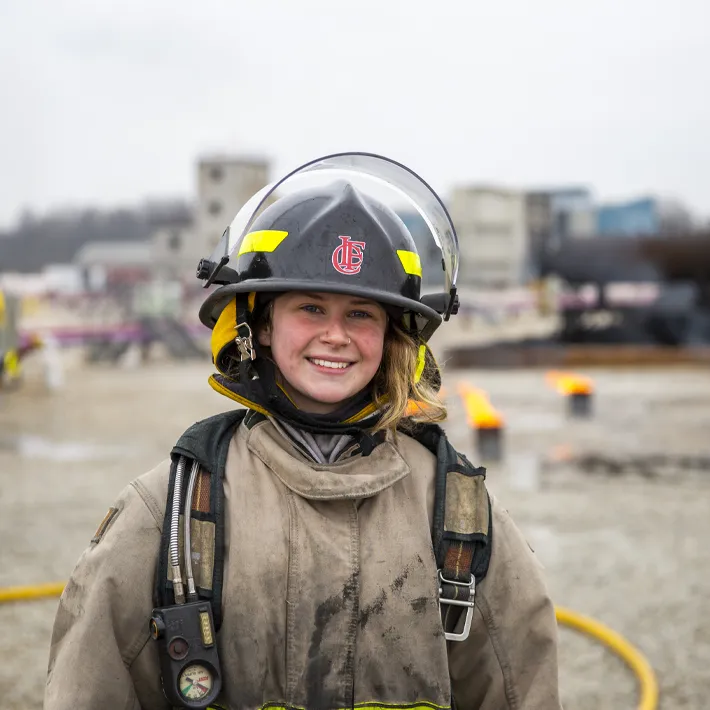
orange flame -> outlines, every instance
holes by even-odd
[[[494,408],[489,399],[487,394],[482,390],[471,387],[465,383],[461,383],[457,389],[466,409],[469,426],[479,429],[493,429],[502,428],[504,421],[502,415]]]
[[[572,373],[567,373],[559,371],[549,371],[546,375],[547,383],[556,389],[559,393],[564,395],[583,394],[589,395],[593,393],[594,389],[593,382],[590,378]]]

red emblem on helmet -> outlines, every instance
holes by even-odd
[[[363,252],[367,244],[362,241],[354,241],[348,236],[339,236],[341,243],[334,251],[332,255],[332,263],[335,269],[341,273],[349,275],[353,275],[359,273],[363,262]]]

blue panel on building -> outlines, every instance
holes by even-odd
[[[627,235],[656,234],[659,230],[659,218],[657,201],[651,197],[630,202],[603,206],[599,207],[597,213],[597,225],[599,234],[614,235]]]

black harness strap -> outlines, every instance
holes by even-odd
[[[195,424],[182,435],[170,454],[172,460],[168,490],[167,503],[155,580],[154,601],[156,608],[176,603],[173,588],[169,573],[170,515],[175,487],[178,461],[181,455],[199,464],[198,482],[191,504],[191,519],[213,526],[213,534],[208,534],[203,538],[195,538],[193,542],[200,547],[200,539],[214,539],[211,584],[200,575],[196,575],[198,599],[211,601],[215,629],[219,630],[222,618],[222,593],[224,574],[224,498],[223,477],[229,445],[234,433],[249,411],[242,409],[220,414]],[[180,510],[184,510],[187,485],[183,486]],[[201,558],[212,550],[201,550]],[[182,564],[183,555],[181,538],[180,544]],[[209,493],[204,489],[209,486]]]
[[[492,529],[490,501],[485,485],[486,468],[473,466],[470,461],[451,446],[443,430],[435,425],[425,425],[415,431],[415,438],[437,456],[432,538],[439,573],[440,595],[441,600],[472,601],[474,588],[487,574],[492,548]],[[447,631],[455,626],[464,607],[443,603],[442,608],[442,620]]]

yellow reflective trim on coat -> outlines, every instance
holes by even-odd
[[[217,392],[243,405],[248,408],[256,411],[268,417],[271,414],[265,409],[247,399],[236,394],[220,383],[215,379],[214,375],[211,375],[207,383]]]
[[[353,710],[451,710],[450,706],[445,706],[423,701],[409,704],[380,703],[374,702],[359,703],[352,706]],[[270,703],[261,706],[261,710],[308,710],[306,707],[291,705],[287,706],[282,704]]]
[[[288,231],[272,230],[261,230],[248,233],[243,239],[239,247],[238,256],[246,253],[257,252],[273,252],[288,235]]]
[[[389,396],[385,395],[376,402],[370,403],[357,413],[344,421],[343,424],[348,424],[358,422],[376,411],[389,400]]]
[[[422,276],[422,269],[419,255],[415,252],[404,250],[397,250],[397,254],[406,273],[411,275]]]
[[[414,376],[414,382],[417,383],[420,381],[425,366],[425,362],[427,347],[424,343],[419,348],[417,361],[417,365]]]

